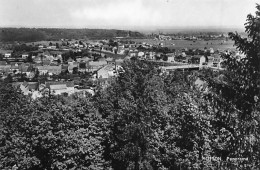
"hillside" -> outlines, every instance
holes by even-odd
[[[49,28],[0,28],[0,41],[4,42],[21,41],[27,42],[38,41],[46,40],[51,41],[49,40],[71,39],[85,39],[83,38],[92,39],[100,39],[118,37],[125,37],[129,35],[130,38],[139,38],[144,37],[144,35],[138,32],[129,31],[123,30],[119,30],[97,29],[71,29]]]

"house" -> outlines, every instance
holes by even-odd
[[[207,57],[203,56],[201,56],[200,59],[199,68],[201,69],[208,66],[208,61]]]
[[[39,45],[38,48],[41,49],[45,47],[43,45]]]
[[[116,65],[122,65],[124,61],[123,59],[116,59],[115,62]]]
[[[20,86],[20,88],[24,95],[31,95],[32,100],[33,99],[36,99],[43,96],[41,92],[37,90],[39,90],[39,83],[37,82],[22,82],[24,83],[19,82],[17,83],[21,83]]]
[[[118,50],[117,54],[119,54],[123,55],[125,50],[124,47],[124,45],[120,45],[122,46],[118,46]]]
[[[155,60],[155,57],[156,53],[154,52],[149,52],[149,59],[151,60]]]
[[[6,58],[10,58],[11,57],[11,53],[5,53],[4,56]]]
[[[50,85],[50,93],[52,94],[61,95],[62,93],[66,93],[67,92],[67,88],[66,84],[57,84],[53,85]]]
[[[90,61],[91,59],[85,56],[86,57],[80,58],[78,58],[77,61],[80,62],[85,62],[86,63]]]
[[[28,53],[23,53],[22,56],[23,59],[27,59],[29,55]]]
[[[45,56],[46,60],[48,60],[52,62],[54,60],[54,56],[48,51],[46,51],[42,54]]]
[[[108,77],[110,78],[100,78],[96,80],[95,79],[95,83],[99,85],[103,88],[105,88],[111,85],[114,80],[114,78],[112,77]]]
[[[67,61],[69,65],[74,63],[75,61],[71,58],[70,57]]]
[[[74,67],[78,68],[78,62],[69,62],[68,66],[68,70],[71,74],[73,72],[73,68],[76,68]]]
[[[20,85],[26,88],[30,91],[35,91],[39,89],[39,83],[37,82],[24,82]]]
[[[11,65],[10,71],[12,72],[19,73],[20,71],[19,70],[19,66],[16,62],[15,65],[13,62]]]
[[[171,62],[175,62],[174,57],[175,59],[175,57],[174,53],[169,53],[167,54],[166,54],[168,58],[168,60],[166,61]]]
[[[115,64],[115,59],[110,57],[106,59],[107,64]]]
[[[114,73],[115,69],[113,65],[107,65],[101,68],[102,69],[97,70],[96,77],[97,78],[106,78],[113,77],[114,75]]]
[[[214,49],[212,48],[210,48],[209,51],[212,55],[214,53]]]
[[[90,61],[87,67],[88,71],[95,71],[99,69],[105,65],[107,65],[107,61]]]
[[[95,95],[95,91],[91,89],[75,89],[75,94],[76,94],[80,97],[84,98],[89,95],[94,96]]]
[[[50,51],[50,53],[52,56],[52,60],[50,61],[57,63],[63,63],[62,54],[62,52],[58,51]]]
[[[110,46],[108,45],[103,45],[102,48],[102,50],[111,51],[112,50]]]
[[[12,65],[6,65],[8,64],[4,65],[0,65],[0,73],[6,73],[10,72],[11,66]]]
[[[138,52],[133,51],[129,51],[129,56],[132,57],[136,57],[138,54]]]
[[[47,74],[47,73],[51,75],[53,74],[57,75],[61,73],[61,66],[36,66],[36,67],[38,70],[40,75],[42,75]]]
[[[118,50],[117,47],[113,47],[112,50],[113,53],[117,54]]]
[[[47,82],[45,83],[45,87],[49,89],[49,93],[55,95],[61,95],[66,93],[66,94],[70,95],[74,93],[75,92],[74,85],[74,81],[69,81],[67,82]]]
[[[137,55],[138,57],[142,57],[146,54],[145,53],[141,51],[140,52],[139,51]]]
[[[56,46],[55,45],[51,45],[51,46],[46,47],[49,49],[56,49]]]

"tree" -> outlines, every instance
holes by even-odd
[[[88,98],[82,99],[75,96],[68,99],[61,96],[56,97],[54,96],[40,98],[40,99],[33,102],[18,91],[8,86],[0,86],[1,93],[0,97],[1,101],[1,115],[0,124],[1,128],[0,133],[0,169],[11,169],[14,165],[21,169],[37,169],[41,170],[48,169],[109,169],[109,163],[103,159],[103,153],[104,149],[101,145],[106,131],[104,127],[106,123],[96,112]]]
[[[238,59],[231,54],[227,54],[223,56],[226,71],[220,72],[218,76],[209,78],[207,80],[211,89],[212,93],[209,97],[209,99],[211,106],[215,113],[215,116],[212,124],[215,129],[215,131],[217,142],[214,150],[224,157],[248,157],[251,161],[251,168],[255,168],[260,163],[259,156],[260,151],[259,148],[260,143],[259,136],[259,125],[260,117],[259,113],[260,81],[260,28],[260,6],[257,4],[256,16],[249,14],[245,26],[248,38],[243,38],[236,33],[229,33],[230,38],[234,41],[237,48],[244,56]],[[221,142],[220,134],[224,135],[223,139],[230,139],[226,144],[223,140]]]
[[[62,54],[62,56],[63,62],[67,62],[68,59],[71,58],[74,60],[76,59],[76,56],[74,52],[70,50],[70,51],[67,52]]]
[[[10,74],[9,73],[5,79],[5,82],[10,83],[12,83],[13,79],[12,75]]]
[[[60,46],[59,43],[56,43],[56,47],[58,50]]]
[[[33,63],[31,62],[33,62],[32,55],[31,53],[30,53],[27,58],[27,62]]]
[[[127,61],[123,67],[124,72],[120,74],[115,83],[108,90],[99,93],[97,100],[99,111],[103,117],[107,118],[109,122],[108,127],[110,132],[107,137],[107,142],[106,146],[107,150],[107,158],[111,160],[114,169],[150,169],[157,164],[152,156],[155,151],[154,147],[150,146],[150,142],[153,138],[156,130],[159,126],[160,122],[157,122],[158,117],[162,117],[165,110],[165,95],[163,91],[163,81],[159,76],[156,68],[147,62],[137,60]]]
[[[167,61],[168,60],[168,56],[165,54],[163,54],[162,57],[163,61]]]
[[[1,155],[0,156],[0,169],[11,169],[14,165],[19,163],[20,165],[25,164],[34,164],[35,161],[33,157],[29,158],[25,156],[26,149],[26,145],[24,145],[25,138],[21,135],[22,131],[19,126],[26,123],[26,119],[25,115],[29,113],[27,107],[29,103],[29,99],[25,96],[24,96],[20,90],[13,87],[7,83],[1,83],[0,88],[1,93],[0,98],[1,102],[0,103],[0,148]]]
[[[73,70],[72,74],[78,74],[78,67],[74,67]]]
[[[59,60],[58,58],[57,63],[60,64],[61,62],[60,58]]]

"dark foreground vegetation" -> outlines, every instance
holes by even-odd
[[[69,29],[49,28],[0,28],[0,41],[4,42],[8,42],[19,41],[25,42],[44,41],[44,40],[48,41],[64,39],[82,39],[86,38],[91,39],[102,39],[118,37],[126,37],[128,36],[132,38],[139,38],[144,37],[144,35],[138,32],[129,31],[121,30],[96,29]]]
[[[249,15],[246,30],[251,40],[242,39],[239,35],[230,33],[230,37],[234,40],[239,50],[245,53],[246,57],[240,60],[233,58],[228,54],[224,56],[227,71],[215,72],[208,70],[202,70],[198,72],[187,73],[177,72],[169,75],[161,74],[158,68],[145,61],[133,60],[124,63],[123,70],[111,86],[105,89],[100,89],[94,97],[81,98],[77,96],[64,97],[60,96],[50,96],[31,101],[29,96],[24,96],[20,91],[2,82],[0,88],[0,169],[28,169],[32,170],[67,169],[90,169],[141,170],[209,169],[260,169],[260,163],[260,113],[260,81],[260,55],[259,18],[260,6],[257,5],[258,12],[256,17]],[[199,85],[195,82],[199,79],[201,80]]]

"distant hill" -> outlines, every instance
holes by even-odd
[[[65,39],[101,39],[119,37],[125,37],[129,36],[131,38],[140,38],[144,37],[144,34],[138,33],[140,32],[121,30],[97,29],[70,29],[50,28],[0,28],[0,41],[5,42],[21,41],[28,42],[39,41],[48,40],[46,41]]]

